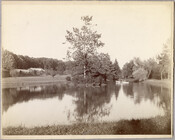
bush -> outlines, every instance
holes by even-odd
[[[148,73],[145,69],[141,68],[138,68],[137,70],[133,72],[133,76],[135,80],[143,81],[147,79],[147,75]]]
[[[15,70],[10,70],[10,76],[13,77],[19,77],[20,76],[19,72],[18,72]]]
[[[71,77],[69,76],[67,76],[66,79],[67,81],[71,81]]]

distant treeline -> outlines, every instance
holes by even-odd
[[[65,61],[49,58],[35,58],[27,56],[19,55],[17,55],[7,50],[2,50],[2,59],[3,77],[7,77],[10,76],[14,77],[23,76],[31,76],[42,75],[44,74],[53,76],[53,77],[58,74],[67,74],[72,75],[74,81],[77,82],[83,83],[84,71],[81,66],[82,60],[72,61]],[[121,72],[120,68],[116,59],[113,64],[112,60],[111,62],[109,55],[101,53],[102,54],[90,56],[89,55],[87,65],[87,69],[86,73],[88,73],[86,80],[88,82],[103,81],[112,80],[116,80],[120,78]],[[39,72],[38,69],[33,69],[35,68],[40,68],[44,70],[44,72],[40,70]],[[9,73],[10,74],[5,74],[5,73]],[[70,77],[69,79],[66,80],[70,80]]]
[[[150,58],[146,60],[143,61],[139,58],[138,57],[133,59],[126,63],[125,64],[122,69],[122,74],[123,78],[127,79],[130,78],[134,78],[135,80],[142,81],[148,79],[170,79],[171,77],[172,64],[171,61],[172,61],[170,45],[167,43],[168,44],[164,44],[163,50],[161,54],[160,54],[154,59],[155,58]]]
[[[11,71],[15,69],[24,69],[37,68],[41,68],[48,71],[50,70],[55,71],[59,74],[69,74],[72,67],[73,62],[69,61],[65,62],[64,61],[55,59],[42,57],[43,58],[35,58],[27,56],[19,55],[17,55],[7,50],[2,49],[2,69],[5,71]]]
[[[148,79],[166,79],[171,77],[171,54],[166,45],[164,45],[164,49],[162,53],[155,59],[150,58],[150,59],[142,61],[140,58],[135,58],[125,64],[121,70],[116,59],[114,63],[110,60],[109,55],[101,53],[97,56],[91,56],[88,60],[87,71],[91,72],[91,77],[99,79],[101,75],[106,82],[106,79],[118,80],[119,79],[132,79],[135,81],[140,81]],[[5,77],[13,76],[11,77],[26,76],[33,76],[46,74],[47,75],[52,75],[53,77],[57,74],[71,74],[74,78],[75,81],[81,81],[80,79],[83,79],[84,71],[80,65],[83,60],[71,61],[65,61],[49,58],[41,57],[43,58],[35,58],[21,55],[17,55],[7,50],[2,49],[2,76]],[[30,69],[32,68],[39,68],[44,70],[44,71],[36,69]]]

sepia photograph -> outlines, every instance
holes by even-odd
[[[134,138],[172,138],[174,129],[173,124],[173,66],[174,16],[174,1],[4,1],[1,2],[1,139],[77,139]]]

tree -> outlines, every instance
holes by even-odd
[[[154,72],[155,74],[158,70],[157,69],[158,64],[157,63],[153,58],[149,58],[149,59],[144,61],[143,64],[144,62],[144,69],[147,70],[147,79],[149,79],[152,72],[153,73]]]
[[[113,80],[118,80],[119,79],[121,75],[121,71],[119,65],[118,66],[118,61],[115,59],[114,65],[113,63],[111,70],[111,74],[113,75]]]
[[[143,68],[139,68],[133,72],[133,76],[135,80],[142,81],[146,80],[147,78],[148,71],[147,71]]]
[[[2,68],[8,70],[15,69],[17,67],[17,63],[15,59],[14,54],[6,50],[2,49]]]
[[[68,61],[63,63],[65,63],[65,69],[64,74],[73,74],[73,71],[72,70],[75,66],[75,62],[73,61]]]
[[[47,74],[52,76],[54,78],[58,73],[58,72],[52,69],[47,69],[46,72]]]
[[[128,62],[123,66],[122,70],[122,74],[123,78],[127,78],[132,77],[133,70],[134,64],[133,60],[131,60],[128,64]]]
[[[100,53],[100,54],[92,56],[90,59],[88,67],[88,71],[90,71],[92,78],[98,78],[96,77],[102,77],[105,83],[106,83],[107,79],[111,74],[111,67],[112,63],[110,59],[110,56],[108,54]],[[100,79],[100,86],[102,82],[101,78]]]
[[[101,35],[102,34],[98,34],[97,31],[93,31],[92,26],[93,26],[91,22],[92,20],[92,16],[84,16],[80,18],[84,23],[84,24],[80,29],[78,28],[73,28],[73,31],[66,31],[67,33],[65,37],[66,37],[66,41],[70,43],[71,44],[71,48],[70,46],[69,49],[67,53],[68,57],[71,58],[77,62],[79,68],[83,70],[83,74],[85,80],[88,73],[88,69],[89,57],[95,54],[96,54],[96,52],[99,47],[103,47],[104,45],[105,44],[100,41]]]
[[[66,69],[65,63],[62,61],[56,61],[55,59],[56,63],[56,70],[57,70],[59,74],[63,74],[63,73]]]
[[[140,59],[139,57],[136,57],[132,60],[134,64],[133,67],[133,71],[135,71],[140,68],[144,68],[144,64]]]
[[[156,73],[157,69],[157,65],[158,65],[156,61],[152,58],[150,58],[147,60],[141,61],[140,58],[136,57],[138,58],[134,58],[133,60],[134,64],[133,69],[133,75],[136,80],[141,80],[139,81],[149,79],[152,72],[154,71],[154,75]]]
[[[163,74],[168,75],[166,77],[169,79],[171,71],[171,54],[170,45],[168,41],[167,44],[164,44],[163,51],[162,52],[157,58],[159,62],[160,69],[161,79],[163,79]]]

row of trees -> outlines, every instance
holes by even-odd
[[[12,71],[12,73],[14,69],[22,69],[37,68],[41,68],[45,69],[46,73],[51,74],[49,75],[64,74],[72,74],[75,78],[79,77],[84,77],[84,71],[82,67],[82,63],[81,60],[77,61],[69,61],[63,62],[65,61],[49,58],[35,58],[27,56],[19,55],[17,55],[7,50],[2,49],[2,66],[4,70]],[[117,60],[116,59],[114,63],[112,63],[108,54],[100,53],[102,54],[88,56],[86,67],[86,78],[89,79],[91,75],[91,77],[96,77],[100,76],[105,77],[105,82],[109,76],[113,79],[118,79],[120,74],[120,68],[119,68]]]
[[[84,75],[84,71],[81,64],[82,64],[81,60],[77,61],[69,61],[63,62],[65,61],[55,59],[47,58],[34,58],[26,56],[18,55],[15,54],[7,50],[2,50],[2,66],[4,70],[7,70],[14,73],[14,69],[22,69],[37,68],[41,68],[45,69],[46,73],[47,73],[53,76],[57,74],[71,74],[73,75],[75,80],[83,80]],[[116,59],[114,63],[112,63],[108,54],[101,53],[101,54],[89,56],[87,61],[86,70],[87,76],[86,74],[86,79],[92,81],[92,77],[97,78],[95,77],[101,76],[105,78],[106,82],[107,78],[118,79],[120,74],[120,68],[119,68],[117,60]],[[19,76],[16,73],[15,76]]]
[[[140,60],[140,58],[135,58],[128,62],[123,66],[122,73],[123,78],[133,78],[140,81],[151,78],[154,79],[170,79],[171,73],[171,52],[169,43],[165,44],[164,43],[164,47],[162,53],[159,55],[158,55],[156,59],[151,58],[147,60],[143,61]]]
[[[2,68],[9,71],[15,69],[21,69],[38,68],[42,68],[48,71],[50,70],[54,71],[59,74],[64,74],[62,73],[67,72],[69,73],[73,64],[73,62],[67,61],[69,62],[64,62],[61,60],[54,59],[50,58],[35,58],[27,56],[19,55],[17,55],[7,50],[2,49]]]

